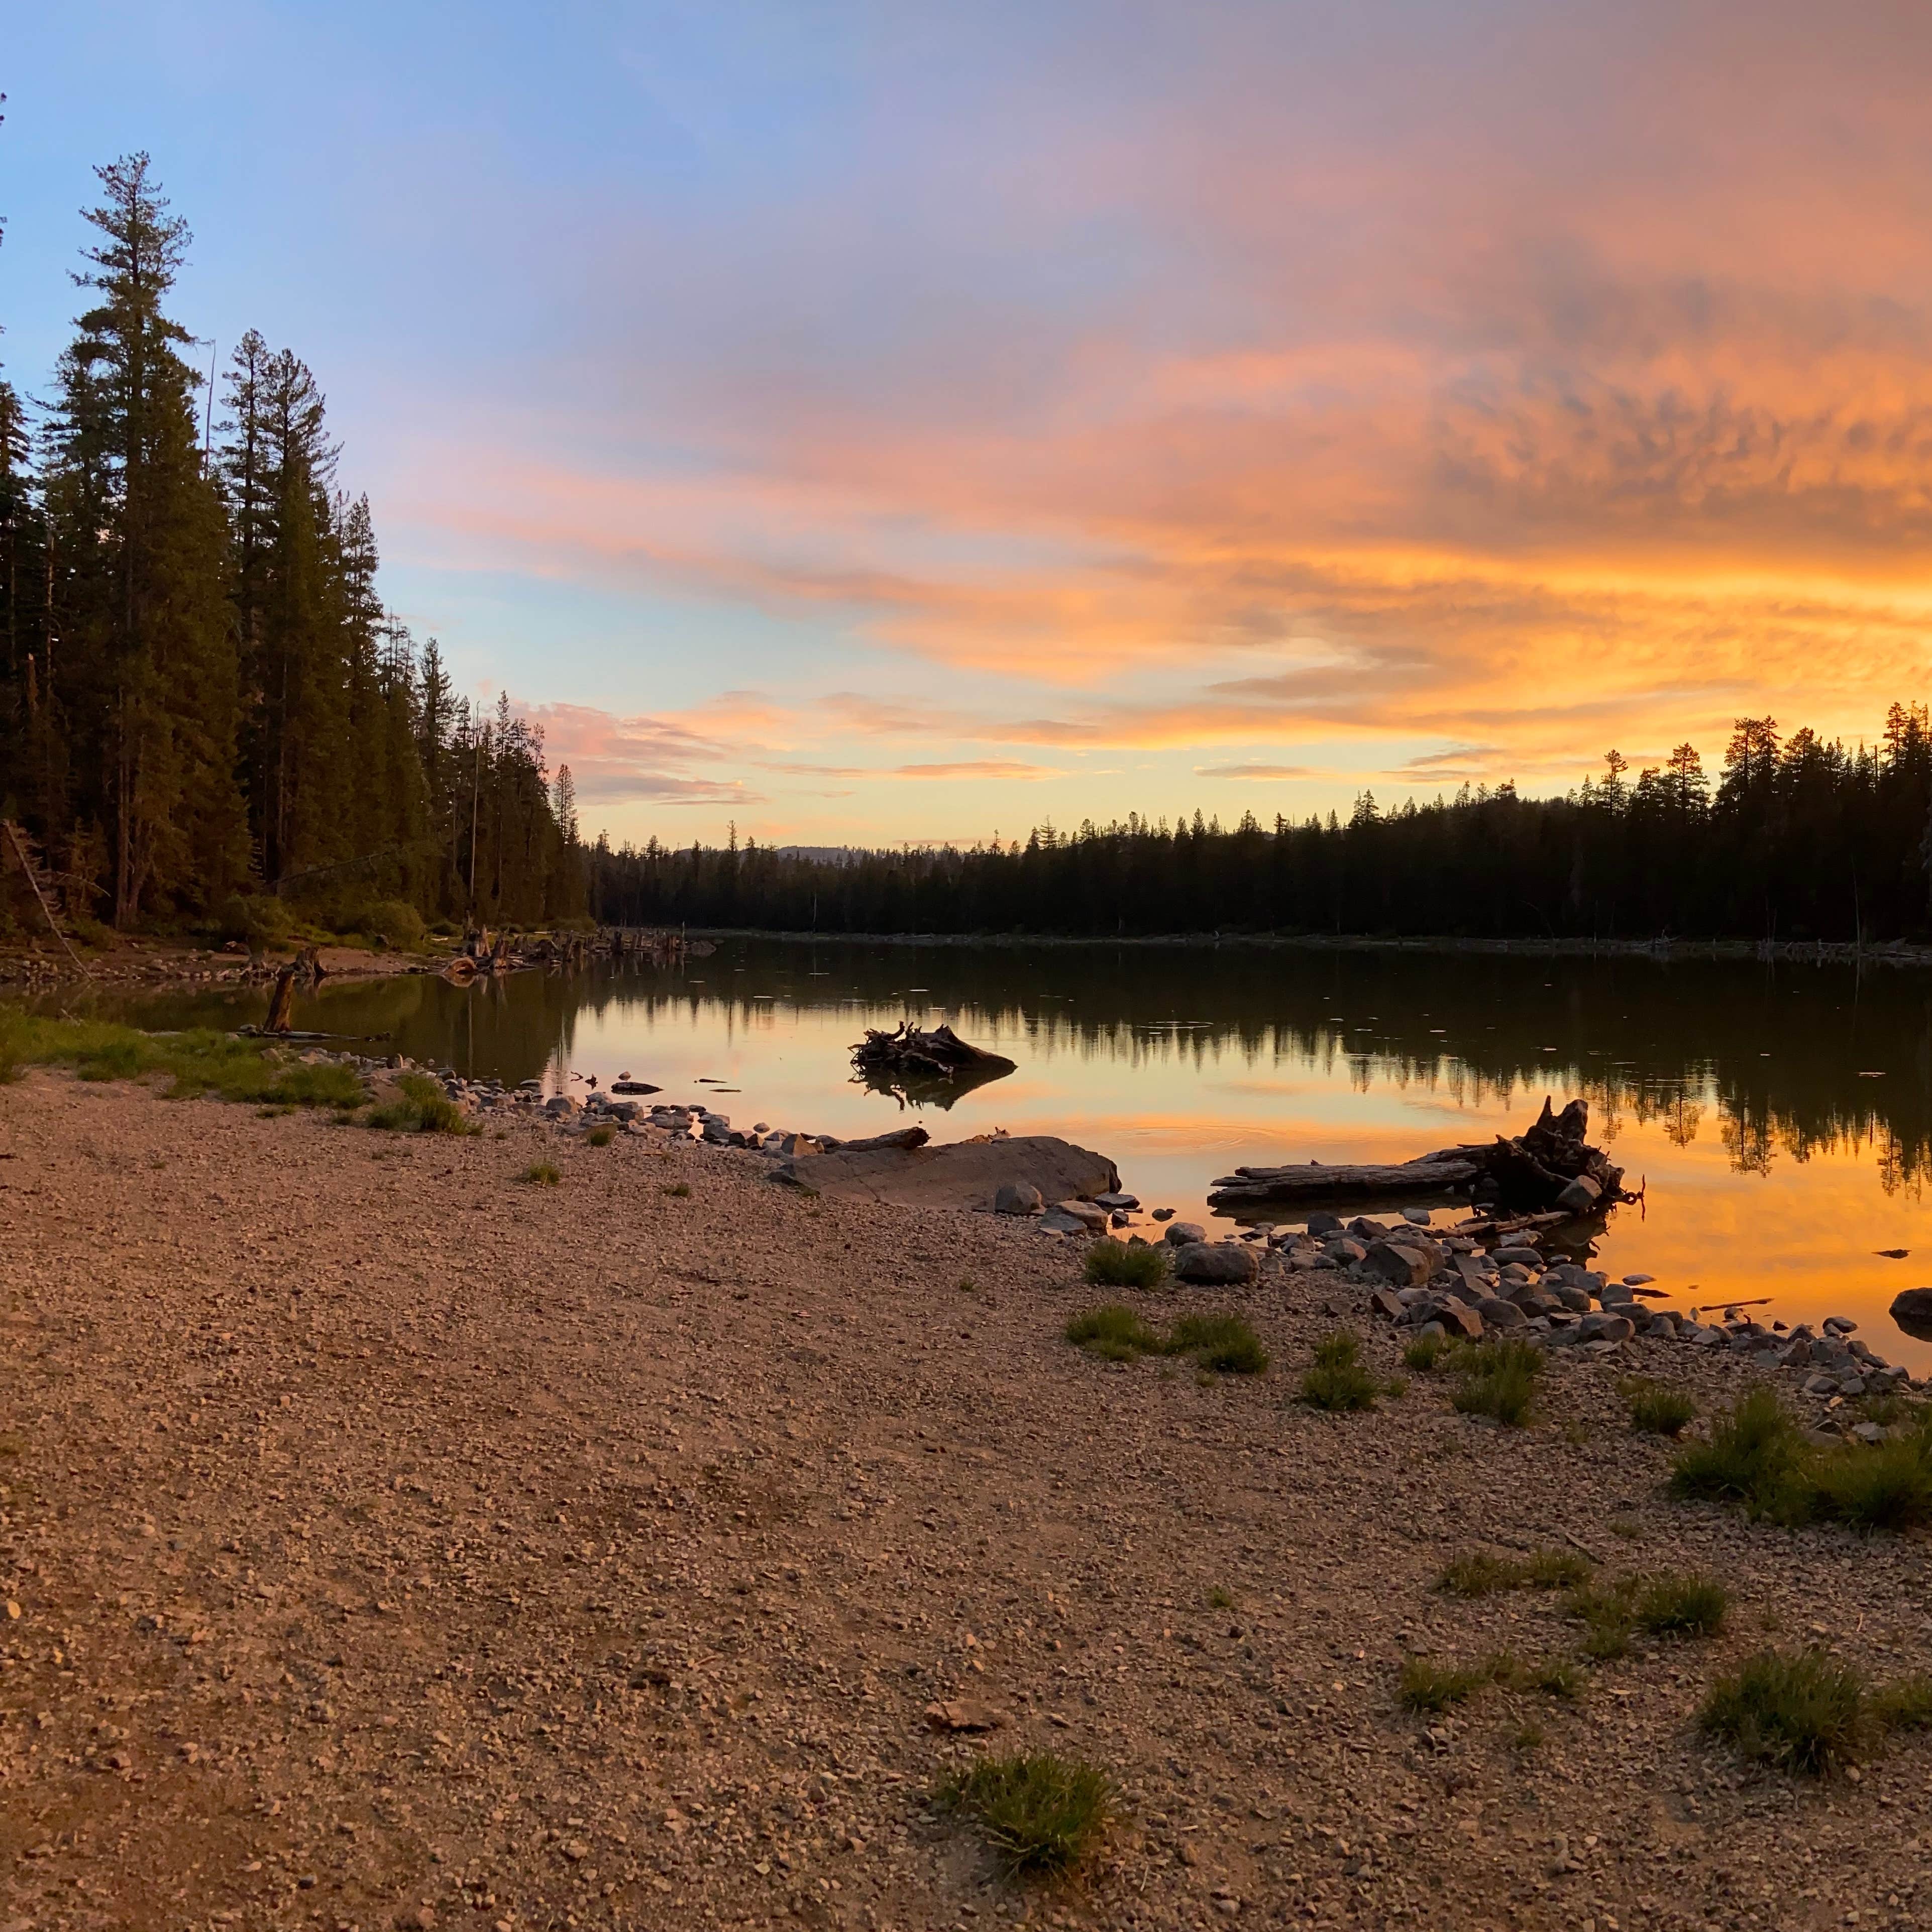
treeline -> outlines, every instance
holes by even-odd
[[[580,914],[585,878],[567,768],[548,780],[540,733],[500,704],[492,716],[454,692],[434,638],[420,650],[376,594],[377,547],[367,500],[341,489],[321,389],[302,361],[250,332],[232,354],[218,403],[186,352],[200,347],[167,306],[190,238],[138,154],[97,170],[103,190],[78,282],[86,301],[45,401],[33,406],[0,381],[0,817],[22,823],[76,920],[220,923],[266,894],[340,926],[373,902],[400,902],[424,916],[532,923]]]
[[[601,921],[826,932],[1028,933],[1096,937],[1203,932],[1639,939],[1660,937],[1875,942],[1932,937],[1932,734],[1924,706],[1895,704],[1876,745],[1851,748],[1804,729],[1784,737],[1772,718],[1738,720],[1714,786],[1691,745],[1633,779],[1621,754],[1568,796],[1528,800],[1507,784],[1385,812],[1365,793],[1348,818],[1213,822],[1088,824],[1070,836],[1044,826],[1022,843],[860,854],[839,861],[790,856],[766,848],[594,847],[590,855],[592,910]]]

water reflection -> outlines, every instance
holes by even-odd
[[[686,1099],[705,1077],[742,1089],[743,1118],[842,1133],[877,1130],[883,1111],[946,1107],[961,1134],[994,1126],[1066,1132],[1112,1154],[1138,1192],[1196,1211],[1216,1175],[1246,1161],[1398,1157],[1520,1126],[1547,1093],[1590,1100],[1594,1137],[1651,1190],[1645,1210],[1618,1214],[1603,1250],[1612,1265],[1653,1273],[1687,1304],[1772,1294],[1778,1313],[1794,1320],[1841,1310],[1862,1319],[1880,1351],[1932,1366],[1932,1348],[1897,1335],[1882,1311],[1932,1258],[1924,1186],[1932,1164],[1932,982],[1915,973],[1847,968],[1226,949],[924,948],[732,941],[682,969],[636,962],[574,974],[532,972],[459,988],[430,976],[326,987],[298,1010],[298,1025],[378,1035],[410,1057],[512,1080],[631,1071]],[[950,1018],[966,1038],[1016,1060],[1018,1072],[982,1088],[878,1091],[850,1080],[848,1052],[863,1029]],[[149,1024],[234,1023],[262,1015],[260,994],[130,1000]]]

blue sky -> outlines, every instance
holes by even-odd
[[[1932,404],[1929,18],[1908,6],[1444,4],[629,6],[86,4],[11,13],[1,52],[1,352],[21,387],[40,389],[67,331],[92,164],[143,146],[196,236],[177,313],[224,352],[251,326],[314,367],[383,544],[385,596],[480,697],[507,688],[576,770],[588,819],[619,836],[871,841],[977,835],[1126,812],[1304,812],[1510,776],[1536,790],[1573,784],[1613,742],[1641,764],[1689,736],[1713,756],[1742,712],[1868,733],[1891,697],[1924,694]]]

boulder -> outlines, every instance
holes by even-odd
[[[1895,1298],[1890,1308],[1891,1317],[1900,1328],[1919,1340],[1932,1339],[1932,1288],[1921,1287],[1905,1290]]]
[[[1000,1184],[994,1196],[994,1208],[996,1212],[1006,1215],[1030,1216],[1041,1211],[1044,1202],[1040,1190],[1027,1183],[1008,1181]]]
[[[1173,1221],[1165,1229],[1165,1239],[1169,1244],[1177,1246],[1201,1244],[1206,1240],[1205,1230],[1199,1225],[1188,1222]]]
[[[1421,1245],[1378,1239],[1367,1249],[1364,1265],[1378,1279],[1394,1286],[1422,1286],[1426,1285],[1434,1269],[1431,1256]]]
[[[1364,1260],[1368,1251],[1366,1245],[1351,1237],[1344,1235],[1331,1239],[1324,1244],[1322,1252],[1328,1261],[1344,1266]]]
[[[1366,1243],[1386,1238],[1390,1231],[1386,1225],[1378,1220],[1364,1216],[1357,1216],[1347,1223],[1347,1233]]]
[[[1543,1258],[1539,1250],[1517,1240],[1492,1250],[1491,1258],[1499,1268],[1513,1264],[1540,1270],[1543,1266]]]
[[[1125,1190],[1111,1190],[1094,1196],[1096,1204],[1111,1210],[1116,1210],[1131,1211],[1138,1209],[1141,1204],[1138,1197]]]
[[[1393,1290],[1386,1288],[1376,1289],[1370,1298],[1370,1306],[1372,1312],[1390,1321],[1401,1320],[1407,1312],[1404,1303]]]
[[[1576,1326],[1578,1340],[1586,1342],[1599,1341],[1619,1342],[1629,1339],[1635,1334],[1634,1324],[1625,1316],[1598,1312],[1584,1316]]]
[[[1196,1241],[1179,1247],[1174,1264],[1175,1274],[1181,1281],[1201,1285],[1237,1285],[1253,1281],[1259,1274],[1258,1258],[1252,1250],[1235,1243]]]
[[[1318,1210],[1308,1215],[1306,1223],[1306,1232],[1310,1237],[1318,1238],[1340,1233],[1346,1226],[1341,1217],[1332,1213]]]
[[[1528,1318],[1522,1309],[1513,1302],[1498,1298],[1490,1298],[1475,1304],[1475,1312],[1481,1316],[1485,1329],[1507,1329],[1526,1326]]]
[[[1442,1324],[1444,1332],[1453,1339],[1480,1340],[1484,1332],[1483,1317],[1474,1310],[1453,1297],[1446,1298],[1435,1312],[1434,1320]]]
[[[794,1156],[773,1168],[772,1177],[826,1198],[868,1200],[896,1204],[991,1210],[1001,1186],[1024,1184],[1036,1189],[1043,1200],[1090,1199],[1093,1195],[1118,1189],[1118,1172],[1108,1158],[1055,1136],[989,1137],[914,1148],[894,1146],[868,1150],[848,1149]]]

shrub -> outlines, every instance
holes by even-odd
[[[1590,1574],[1590,1565],[1580,1554],[1552,1549],[1536,1552],[1522,1562],[1482,1552],[1468,1552],[1452,1560],[1438,1580],[1437,1588],[1450,1594],[1473,1598],[1513,1589],[1567,1588],[1582,1585]]]
[[[259,952],[288,940],[294,930],[294,921],[289,907],[277,896],[263,894],[250,895],[232,894],[220,903],[214,913],[214,934],[223,941],[238,941],[247,944],[252,951]]]
[[[1541,1353],[1532,1345],[1519,1341],[1488,1342],[1460,1352],[1454,1366],[1462,1381],[1452,1400],[1459,1412],[1490,1415],[1505,1426],[1518,1426],[1527,1421],[1534,1406],[1537,1381],[1543,1365]]]
[[[1069,1320],[1064,1331],[1067,1341],[1102,1360],[1132,1362],[1142,1355],[1161,1352],[1163,1346],[1157,1334],[1132,1310],[1120,1304],[1108,1304],[1077,1314]]]
[[[1017,1876],[1060,1872],[1076,1867],[1098,1844],[1113,1816],[1114,1798],[1109,1783],[1097,1769],[1078,1760],[1046,1752],[986,1758],[944,1779],[934,1790],[935,1800],[942,1808],[971,1816],[1001,1861]]]
[[[1856,1670],[1814,1650],[1794,1655],[1768,1650],[1748,1660],[1737,1673],[1714,1684],[1700,1712],[1700,1726],[1707,1734],[1725,1738],[1744,1756],[1817,1776],[1832,1769],[1855,1744],[1865,1714],[1863,1681]]]
[[[594,1148],[604,1148],[611,1144],[614,1137],[614,1129],[609,1125],[600,1125],[590,1130],[585,1136],[586,1144]]]
[[[1402,1352],[1402,1362],[1406,1367],[1419,1372],[1432,1372],[1452,1349],[1453,1345],[1445,1334],[1420,1335],[1408,1344]]]
[[[1312,1365],[1303,1377],[1299,1399],[1312,1406],[1332,1412],[1368,1411],[1374,1407],[1376,1392],[1376,1382],[1359,1360],[1359,1340],[1351,1330],[1336,1330],[1317,1346]]]
[[[1160,1248],[1148,1244],[1132,1246],[1108,1237],[1093,1243],[1087,1250],[1084,1270],[1085,1280],[1091,1285],[1146,1289],[1160,1286],[1166,1275],[1166,1260]]]
[[[473,1135],[481,1131],[480,1125],[470,1120],[432,1078],[422,1074],[407,1073],[398,1076],[398,1098],[371,1108],[364,1123],[371,1128],[399,1132],[430,1132],[460,1136]]]
[[[1676,1438],[1698,1413],[1696,1402],[1685,1392],[1653,1382],[1640,1381],[1625,1384],[1624,1390],[1629,1404],[1632,1431]]]
[[[532,1163],[517,1177],[522,1183],[539,1186],[554,1186],[560,1184],[561,1175],[555,1165],[546,1161]]]
[[[428,930],[418,910],[405,901],[392,899],[378,902],[361,909],[356,916],[352,929],[371,939],[381,939],[392,946],[406,950],[418,950],[425,942]]]
[[[1183,1318],[1175,1325],[1168,1346],[1169,1352],[1192,1354],[1204,1369],[1214,1372],[1244,1375],[1262,1373],[1268,1366],[1269,1355],[1259,1339],[1241,1317],[1226,1314],[1192,1316]]]
[[[1676,1458],[1671,1480],[1672,1490],[1681,1497],[1740,1502],[1754,1514],[1792,1514],[1794,1485],[1804,1461],[1805,1445],[1796,1423],[1771,1388],[1760,1384],[1746,1393],[1724,1416],[1714,1422],[1708,1439],[1688,1445]]]

